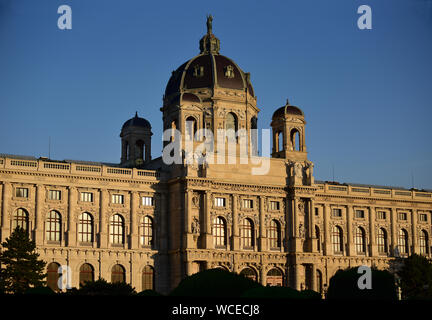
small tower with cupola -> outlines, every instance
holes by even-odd
[[[121,147],[121,166],[128,167],[141,167],[151,161],[151,137],[152,135],[150,122],[145,119],[138,116],[137,111],[135,116],[124,123],[120,134],[122,146]]]
[[[305,139],[305,129],[306,123],[303,111],[299,108],[290,104],[287,98],[286,104],[275,111],[273,115],[271,124],[273,140],[272,155],[273,158],[282,158],[294,160],[307,160],[307,155]]]

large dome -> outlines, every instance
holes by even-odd
[[[170,99],[174,96],[189,89],[208,88],[220,87],[229,89],[246,90],[254,97],[254,93],[249,74],[242,71],[234,61],[227,57],[219,54],[219,40],[211,32],[211,26],[207,25],[207,34],[200,40],[200,54],[181,65],[177,70],[173,71],[165,90],[165,98]]]

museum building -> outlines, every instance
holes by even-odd
[[[257,126],[259,109],[249,73],[245,72],[231,59],[220,54],[220,40],[213,34],[211,16],[207,20],[207,32],[199,42],[200,53],[173,71],[166,88],[161,109],[164,130],[179,131],[181,136],[172,136],[165,146],[177,139],[195,148],[204,142],[199,129],[244,131],[249,138],[246,150],[248,163],[239,162],[240,147],[239,136],[225,137],[230,143],[215,144],[206,150],[206,155],[223,155],[226,164],[205,162],[189,163],[183,149],[181,163],[165,164],[162,156],[155,159],[151,157],[152,126],[137,114],[121,126],[121,162],[117,164],[62,160],[0,154],[0,175],[1,241],[6,240],[17,225],[23,227],[36,243],[38,252],[47,265],[47,284],[58,291],[59,266],[68,266],[71,271],[71,285],[78,288],[84,281],[102,278],[108,281],[123,281],[129,283],[138,291],[153,289],[161,293],[169,293],[185,277],[204,269],[221,268],[241,274],[265,285],[288,286],[299,290],[310,289],[323,293],[337,270],[362,265],[386,269],[394,258],[415,253],[431,257],[430,241],[432,210],[432,191],[318,181],[314,180],[313,163],[308,159],[305,129],[306,119],[304,111],[288,102],[275,110],[271,123],[271,157],[259,156],[253,135]],[[266,174],[253,174],[256,163],[265,160],[270,162]]]

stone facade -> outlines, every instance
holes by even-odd
[[[351,266],[366,265],[387,268],[395,256],[417,253],[430,257],[430,242],[432,211],[432,193],[427,191],[315,181],[313,174],[313,163],[307,159],[304,112],[288,103],[276,111],[271,122],[273,143],[268,172],[264,175],[252,174],[253,170],[263,158],[258,156],[254,145],[247,149],[248,163],[241,163],[238,156],[240,147],[237,142],[234,150],[209,148],[207,154],[227,154],[225,163],[187,164],[184,158],[181,164],[165,165],[161,158],[150,159],[151,128],[147,122],[137,116],[122,127],[121,164],[108,164],[0,155],[0,175],[1,241],[5,240],[17,224],[26,227],[44,261],[71,267],[71,286],[79,287],[81,277],[85,277],[83,264],[91,265],[92,278],[103,278],[109,281],[119,279],[117,265],[121,266],[121,277],[139,291],[152,287],[161,293],[168,293],[186,276],[204,269],[221,267],[255,279],[263,284],[284,285],[299,289],[312,289],[323,293],[333,274],[339,269]],[[179,129],[184,146],[189,141],[194,147],[203,142],[202,136],[195,139],[189,135],[199,129],[245,129],[249,137],[256,125],[259,110],[248,73],[244,73],[233,61],[219,54],[220,41],[212,34],[211,25],[201,42],[201,53],[174,71],[164,96],[162,109],[164,129]],[[140,134],[144,137],[130,157],[127,147],[135,144]]]

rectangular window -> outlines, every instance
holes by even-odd
[[[333,209],[333,216],[336,217],[342,217],[342,209],[336,208],[337,209]]]
[[[419,220],[423,222],[426,222],[427,220],[427,214],[420,214],[419,216]]]
[[[28,189],[26,188],[16,188],[16,197],[28,198]]]
[[[226,199],[221,197],[215,197],[214,201],[214,205],[217,207],[225,207],[226,205]]]
[[[399,215],[399,220],[407,220],[407,213],[405,212],[400,212]]]
[[[319,208],[315,208],[315,216],[319,216]]]
[[[279,211],[280,209],[280,202],[278,201],[270,201],[270,210]]]
[[[93,202],[93,193],[89,192],[81,192],[80,195],[80,201],[85,202]]]
[[[124,202],[124,196],[120,194],[112,194],[112,203],[115,204],[123,204]]]
[[[143,196],[142,199],[142,205],[145,206],[153,206],[153,197],[147,196]]]
[[[377,219],[385,220],[386,218],[386,212],[384,211],[378,211],[377,214]]]
[[[49,190],[49,194],[48,195],[50,200],[61,200],[61,191],[57,190]]]
[[[361,218],[362,220],[365,216],[365,214],[364,210],[356,210],[355,212],[356,218]]]
[[[243,199],[243,208],[245,208],[249,209],[253,208],[253,200],[249,199]]]

